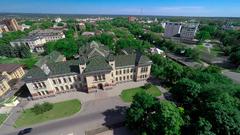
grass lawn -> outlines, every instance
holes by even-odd
[[[15,125],[16,128],[26,126],[43,122],[56,119],[70,116],[80,111],[81,105],[80,101],[76,99],[75,100],[71,100],[57,103],[53,104],[53,109],[49,111],[42,114],[37,115],[30,110],[32,109],[26,109],[25,112],[22,113],[20,117],[16,120]]]
[[[0,63],[3,64],[20,64],[25,66],[30,69],[30,68],[34,67],[33,66],[38,60],[39,59],[38,56],[31,56],[33,57],[23,59],[19,58],[14,58],[0,57]]]
[[[145,91],[155,97],[161,96],[161,92],[160,91],[157,87],[153,85],[152,87],[147,90],[143,89],[145,88],[140,87],[126,90],[122,91],[121,96],[120,94],[121,99],[125,102],[132,102],[134,95],[139,92]]]
[[[6,114],[0,114],[0,125],[4,122],[8,115]]]

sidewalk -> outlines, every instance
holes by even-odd
[[[78,99],[80,100],[82,104],[89,101],[94,100],[105,99],[103,98],[119,96],[123,90],[139,87],[144,85],[148,81],[142,81],[140,82],[130,82],[119,84],[116,85],[113,89],[104,91],[100,90],[94,93],[90,93],[78,92],[79,91],[74,92],[64,93],[57,95],[54,97],[52,97],[41,99],[30,101],[28,101],[28,104],[23,108],[30,108],[36,104],[36,103],[40,103],[47,102],[54,103],[69,100],[74,99]]]

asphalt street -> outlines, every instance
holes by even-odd
[[[17,135],[20,130],[27,128],[32,128],[32,132],[26,135],[84,135],[86,130],[94,129],[102,125],[107,125],[118,122],[124,120],[124,112],[128,104],[122,102],[120,98],[118,97],[111,97],[113,98],[101,99],[103,100],[90,101],[86,103],[82,106],[82,110],[74,116],[62,119],[40,124],[13,130],[13,131],[6,133],[5,133],[1,131],[0,135]]]
[[[231,79],[237,83],[240,83],[240,73],[233,72],[228,70],[224,70],[223,73],[223,74]]]

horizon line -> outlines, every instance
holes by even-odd
[[[38,14],[42,15],[46,14],[51,15],[88,15],[99,16],[97,15],[102,16],[151,16],[162,17],[160,16],[165,17],[189,17],[204,18],[240,18],[240,16],[190,16],[184,15],[180,16],[176,15],[151,15],[145,14],[147,15],[133,14],[109,14],[105,13],[107,14],[89,13],[90,14],[84,13],[48,13],[32,12],[0,12],[0,14]]]

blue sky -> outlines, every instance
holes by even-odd
[[[127,14],[136,15],[159,15],[182,16],[223,16],[240,17],[240,0],[0,0],[0,12],[11,12],[34,13],[55,13],[78,14],[114,14],[129,15]]]

